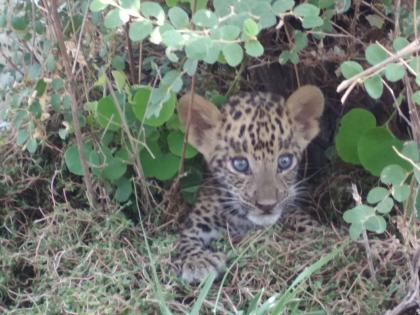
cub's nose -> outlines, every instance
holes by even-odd
[[[268,212],[272,211],[275,207],[276,205],[276,201],[266,200],[268,201],[257,201],[256,204],[257,207],[264,212]]]

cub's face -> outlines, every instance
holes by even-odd
[[[275,223],[287,205],[292,202],[297,192],[296,181],[297,168],[302,154],[307,145],[319,132],[319,119],[324,109],[324,99],[320,90],[313,86],[304,86],[296,91],[285,101],[280,97],[269,94],[259,93],[254,94],[246,93],[232,97],[221,110],[198,95],[194,95],[190,116],[190,132],[189,142],[203,154],[208,162],[211,174],[223,184],[223,188],[229,192],[229,197],[220,200],[229,208],[240,208],[247,218],[258,225],[269,225]],[[181,120],[185,123],[188,119],[188,109],[191,93],[181,97],[178,109]]]

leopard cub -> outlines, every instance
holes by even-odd
[[[203,154],[207,162],[210,175],[200,188],[195,205],[184,223],[178,246],[180,254],[182,278],[191,283],[201,282],[210,272],[222,273],[225,268],[226,258],[225,253],[212,251],[209,247],[211,242],[227,232],[232,236],[241,236],[249,230],[274,224],[292,203],[299,191],[299,184],[296,180],[298,165],[303,152],[309,143],[319,133],[319,120],[324,108],[324,96],[318,87],[307,85],[298,89],[286,100],[279,96],[267,93],[244,93],[231,97],[226,105],[220,110],[201,96],[188,93],[180,99],[178,107],[179,116],[183,124],[190,120],[189,142]],[[190,112],[188,108],[192,97],[193,102]]]

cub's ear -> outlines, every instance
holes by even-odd
[[[319,88],[311,85],[306,85],[296,90],[286,101],[286,108],[291,116],[295,133],[298,143],[301,148],[305,148],[308,144],[319,132],[319,121],[324,109],[324,98],[323,94]]]
[[[216,132],[221,122],[221,114],[216,106],[202,97],[194,93],[193,97],[193,101],[191,109],[190,126],[188,139],[189,143],[199,150],[204,155],[206,159],[209,158],[215,147],[217,141]],[[188,110],[192,95],[189,92],[180,98],[177,109],[178,111],[179,117],[184,126],[186,127],[188,118]]]

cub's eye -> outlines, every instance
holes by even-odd
[[[280,155],[278,159],[278,170],[285,170],[289,168],[290,168],[293,163],[293,155],[291,154],[282,154],[284,155]]]
[[[232,165],[235,170],[242,173],[246,173],[249,169],[249,163],[247,159],[242,157],[236,157],[232,159]]]

